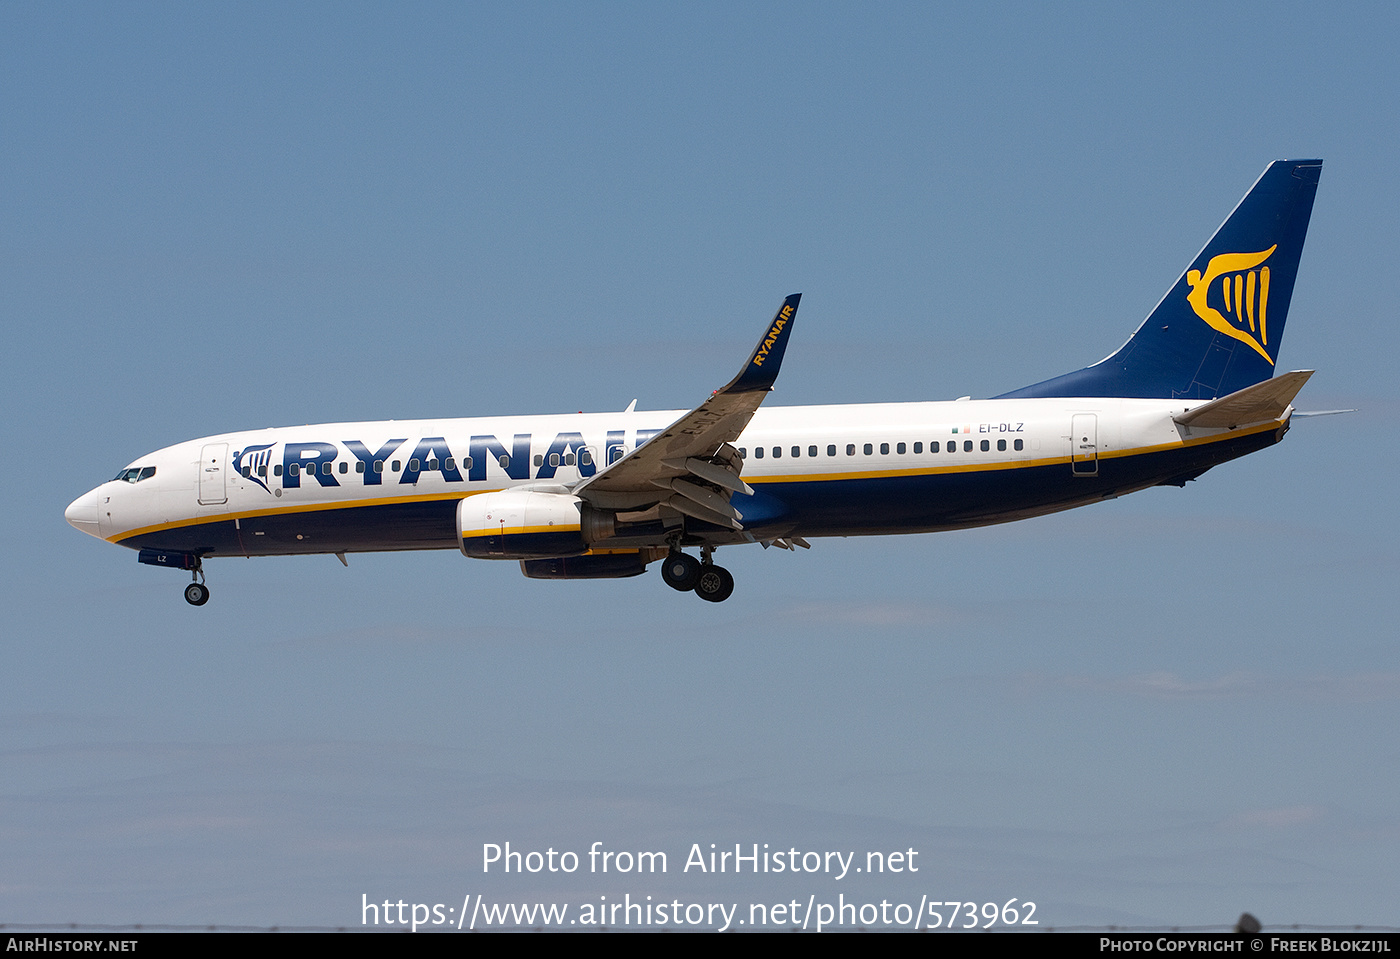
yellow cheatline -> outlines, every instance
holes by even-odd
[[[502,535],[520,535],[540,533],[580,533],[580,525],[566,526],[554,525],[541,527],[519,527],[505,526],[465,531],[461,533],[463,539],[474,538],[483,538]]]
[[[410,502],[423,502],[461,499],[468,496],[500,491],[499,489],[476,490],[402,496],[363,498],[347,501],[293,504],[261,509],[218,513],[178,521],[156,524],[127,531],[107,538],[109,542],[116,543],[141,535],[170,529],[206,525],[212,523],[305,512],[315,512],[366,507],[394,505]]]

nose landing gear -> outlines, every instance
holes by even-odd
[[[184,590],[185,601],[194,606],[201,606],[208,602],[210,591],[204,583],[201,557],[198,553],[168,551],[151,548],[142,548],[138,554],[138,562],[145,564],[191,571],[192,581]]]
[[[192,582],[185,587],[184,594],[185,599],[191,606],[203,606],[208,600],[211,593],[203,581],[202,561],[197,557],[192,572]]]

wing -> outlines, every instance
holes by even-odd
[[[742,529],[742,516],[728,503],[731,492],[753,493],[739,477],[743,462],[733,444],[776,381],[801,295],[788,295],[738,375],[730,383],[629,454],[577,485],[572,492],[599,509],[642,510],[661,503],[698,520],[737,530]]]

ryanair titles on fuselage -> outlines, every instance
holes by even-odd
[[[508,445],[492,434],[471,435],[464,458],[444,436],[424,436],[411,443],[408,437],[393,438],[372,447],[357,439],[344,439],[338,443],[321,440],[299,440],[282,443],[251,445],[232,453],[232,470],[271,493],[271,485],[291,490],[301,487],[305,478],[325,487],[338,487],[350,482],[366,486],[382,486],[386,481],[403,485],[415,485],[424,472],[438,472],[447,483],[485,482],[488,456],[513,480],[554,479],[561,466],[576,469],[581,477],[593,476],[598,470],[599,451],[577,431],[558,432],[536,463],[532,458],[533,433],[514,433]],[[609,463],[623,455],[625,430],[608,430],[603,448],[603,460]],[[638,429],[630,447],[634,448],[662,430]],[[269,467],[278,445],[282,446],[279,464]],[[344,471],[333,468],[336,463],[346,463]]]

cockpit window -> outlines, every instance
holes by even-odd
[[[124,481],[133,484],[153,477],[156,473],[156,467],[153,466],[143,467],[138,467],[126,469],[119,472],[113,479],[113,481]]]

